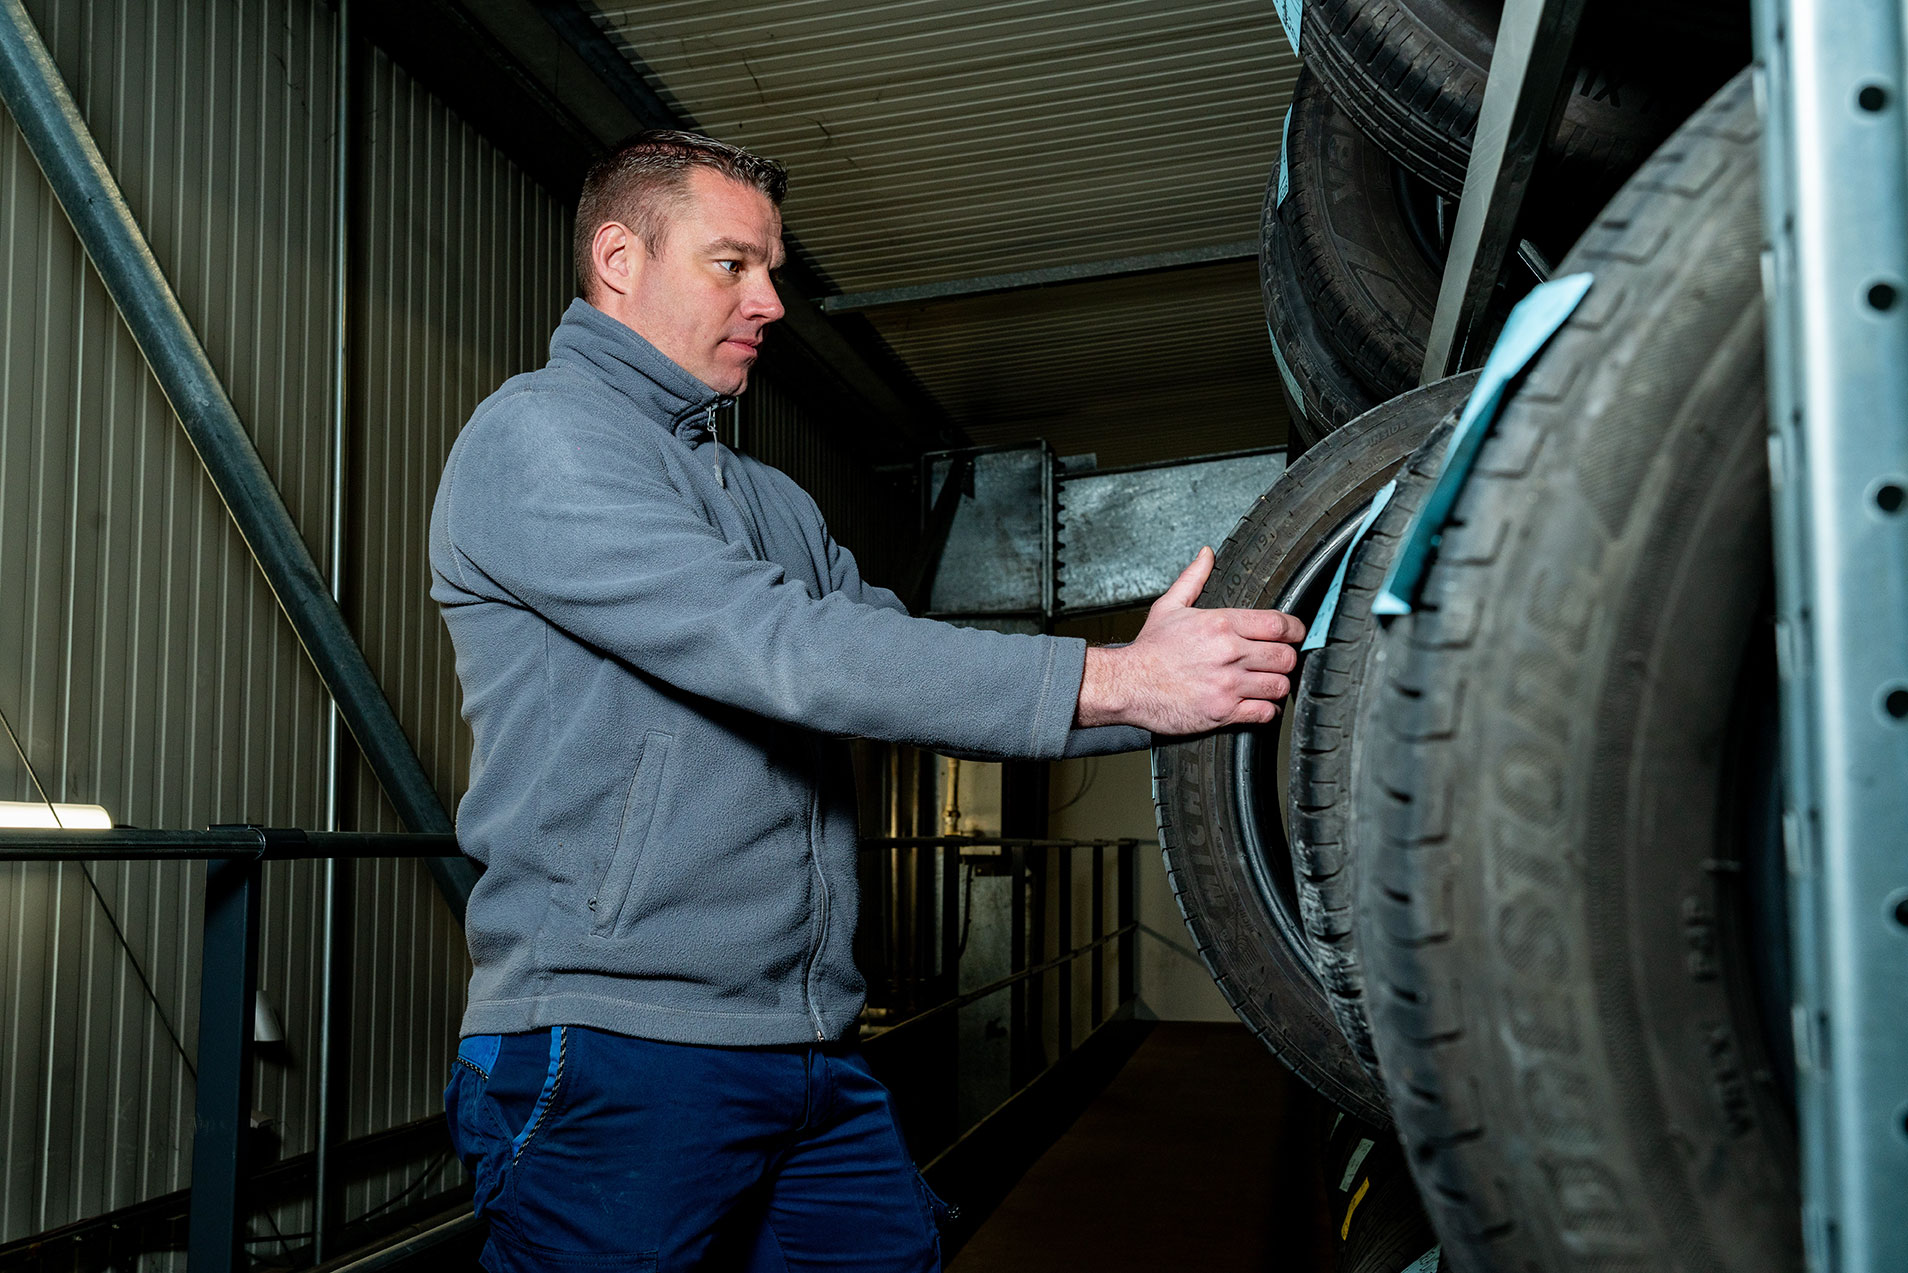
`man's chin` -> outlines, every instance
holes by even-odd
[[[703,374],[699,374],[696,378],[713,391],[724,396],[737,396],[746,389],[749,376],[749,368],[738,369],[719,369],[712,369]]]

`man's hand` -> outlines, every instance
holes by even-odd
[[[1304,638],[1304,624],[1279,611],[1244,609],[1198,609],[1193,606],[1214,566],[1213,551],[1203,548],[1170,589],[1155,602],[1138,637],[1128,646],[1089,648],[1076,716],[1078,726],[1128,724],[1166,735],[1194,734],[1232,725],[1268,723],[1277,714],[1277,702],[1291,692],[1288,675],[1298,663],[1295,644]]]

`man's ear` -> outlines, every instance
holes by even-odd
[[[646,256],[640,240],[629,228],[617,222],[606,222],[598,227],[593,237],[591,254],[597,281],[605,290],[625,296],[632,292]]]

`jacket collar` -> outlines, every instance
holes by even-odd
[[[635,331],[579,297],[569,305],[550,341],[550,363],[568,365],[599,381],[629,401],[642,416],[667,428],[691,447],[713,437],[713,412],[730,404],[734,398],[717,393],[669,359]]]

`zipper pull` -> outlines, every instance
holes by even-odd
[[[715,425],[716,407],[710,406],[706,421],[714,456],[714,470],[718,485],[726,489],[726,480],[722,466],[720,443]]]

